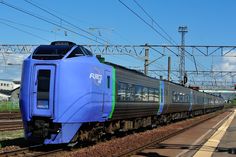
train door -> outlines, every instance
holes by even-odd
[[[105,118],[107,118],[108,117],[110,112],[109,107],[110,105],[111,107],[112,101],[112,72],[107,70],[105,70],[105,80],[104,87],[105,85],[104,89],[103,98],[102,113],[102,117]]]
[[[191,88],[190,92],[189,101],[190,102],[189,111],[192,111],[193,99],[193,90]]]
[[[164,81],[160,81],[160,85],[159,89],[160,87],[159,92],[159,102],[160,100],[159,104],[160,103],[159,107],[157,115],[158,113],[158,115],[162,114],[164,105],[164,100],[165,102],[164,95]]]
[[[33,88],[32,98],[31,109],[31,114],[32,116],[36,116],[53,117],[54,96],[54,92],[55,74],[55,66],[51,65],[38,65],[34,66],[34,72],[32,84]]]

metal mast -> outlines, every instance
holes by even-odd
[[[179,83],[184,84],[185,67],[185,34],[188,32],[187,27],[188,26],[180,26],[178,29],[178,31],[181,35],[181,39],[180,54],[180,58],[179,73]]]
[[[150,63],[149,62],[149,49],[148,44],[145,44],[145,56],[144,69],[144,74],[147,75],[148,75],[148,67]]]

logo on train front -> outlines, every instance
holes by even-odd
[[[99,86],[102,82],[102,75],[99,69],[95,67],[94,70],[94,72],[91,72],[89,76],[90,80],[91,78],[95,84]]]

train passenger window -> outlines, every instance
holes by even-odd
[[[190,101],[190,97],[188,93],[186,96],[186,103],[189,103]]]
[[[184,101],[183,97],[184,99],[183,93],[181,93],[177,96],[179,96],[179,102],[182,102],[180,103],[184,102]]]
[[[155,97],[153,96],[155,96],[154,89],[153,88],[149,88],[149,97],[148,101],[153,102]]]
[[[134,85],[130,84],[127,84],[127,91],[126,95],[127,93],[126,97],[126,101],[134,101],[135,99],[135,95],[134,97],[135,90]]]
[[[174,91],[172,91],[172,102],[176,102],[177,98],[177,93]]]
[[[148,101],[148,90],[145,86],[143,89],[142,98],[143,101]]]
[[[211,99],[209,97],[208,102],[208,104],[211,104]]]
[[[107,76],[107,88],[110,89],[110,76]]]
[[[208,104],[207,103],[207,98],[204,98],[204,105]]]
[[[140,86],[135,86],[135,101],[142,101],[142,87]]]
[[[155,102],[159,102],[159,90],[157,89],[155,89],[154,94],[154,100]]]
[[[127,84],[120,82],[118,84],[118,101],[125,101],[126,100],[126,96]]]

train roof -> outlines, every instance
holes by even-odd
[[[118,68],[132,72],[138,74],[148,77],[150,77],[141,72],[134,69],[130,69],[120,65],[109,62],[104,62],[104,64],[110,65],[114,67],[114,68]]]

